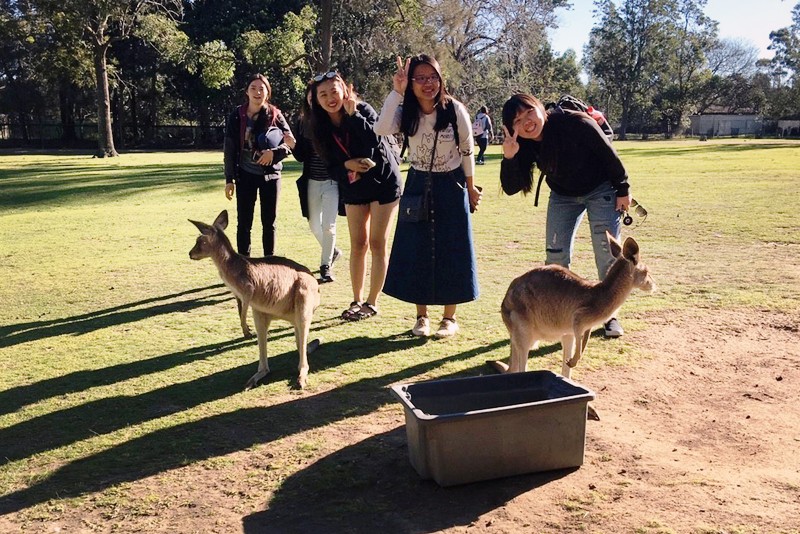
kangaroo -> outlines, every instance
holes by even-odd
[[[291,260],[275,256],[265,258],[251,259],[235,252],[224,231],[228,224],[228,213],[224,209],[211,225],[189,219],[201,232],[189,254],[191,259],[196,260],[210,257],[216,266],[223,281],[237,299],[242,330],[245,337],[252,337],[246,321],[248,307],[252,307],[257,336],[259,355],[258,371],[246,382],[245,391],[255,387],[260,380],[269,373],[267,350],[268,327],[273,319],[288,320],[294,327],[299,357],[299,375],[298,382],[300,389],[306,386],[309,367],[307,357],[308,349],[316,348],[317,340],[310,347],[306,346],[313,314],[320,301],[318,282],[307,268]]]
[[[603,281],[599,282],[588,281],[561,266],[553,265],[535,268],[512,281],[501,305],[501,316],[511,336],[511,356],[508,366],[503,362],[491,362],[493,366],[502,372],[522,372],[526,370],[529,350],[537,348],[539,340],[561,340],[563,352],[562,375],[569,379],[573,367],[577,365],[587,344],[592,327],[607,321],[623,303],[634,288],[649,292],[655,290],[656,286],[646,266],[639,261],[639,246],[632,237],[628,237],[622,245],[607,232],[611,252],[615,259]]]

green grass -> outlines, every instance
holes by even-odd
[[[262,484],[272,491],[303,466],[302,462],[337,450],[320,429],[354,423],[393,403],[386,386],[398,382],[489,373],[484,361],[508,356],[508,337],[497,310],[510,279],[542,263],[546,190],[537,209],[531,197],[504,197],[499,191],[499,147],[493,147],[475,179],[486,194],[474,221],[481,293],[479,300],[459,307],[460,335],[445,341],[415,339],[409,334],[414,318],[413,306],[382,296],[378,318],[353,325],[337,319],[351,299],[346,260],[336,265],[337,283],[325,285],[311,334],[325,341],[311,357],[310,386],[305,392],[293,390],[297,361],[292,334],[286,323],[274,323],[269,346],[271,372],[264,386],[245,393],[241,388],[257,366],[255,340],[242,340],[233,302],[209,260],[194,262],[187,255],[198,233],[188,218],[211,222],[221,209],[229,209],[235,227],[235,205],[224,199],[221,154],[213,152],[130,154],[111,160],[71,154],[0,155],[0,387],[0,454],[7,459],[0,468],[0,513],[20,511],[26,520],[48,519],[91,501],[96,508],[130,507],[129,513],[156,513],[162,504],[141,497],[130,505],[127,484],[184,466],[205,465],[210,473],[227,471],[226,454],[283,446],[293,461],[274,459]],[[793,211],[800,202],[800,143],[760,140],[621,142],[616,145],[630,174],[633,194],[650,211],[646,221],[623,232],[636,237],[661,291],[652,295],[634,294],[623,309],[622,322],[631,331],[647,328],[647,314],[696,308],[764,308],[793,313],[800,310],[800,224]],[[280,203],[277,252],[317,269],[320,250],[301,217],[294,183],[300,168],[294,161],[286,166]],[[574,375],[579,379],[583,368],[629,364],[648,356],[624,340],[610,343],[596,337]],[[594,276],[587,223],[580,230],[573,267],[580,275]],[[548,343],[534,353],[528,367],[560,370],[558,345]],[[346,221],[339,218],[340,244],[348,250]],[[259,222],[252,231],[258,248]]]

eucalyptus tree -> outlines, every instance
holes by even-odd
[[[713,106],[718,106],[736,110],[745,109],[759,109],[763,107],[764,93],[763,87],[754,79],[759,72],[759,51],[752,43],[739,39],[724,38],[716,41],[706,54],[706,64],[702,74],[702,78],[695,95],[693,104],[695,112],[703,113]],[[749,94],[748,98],[742,97]]]
[[[655,70],[659,80],[654,101],[659,108],[657,112],[668,133],[680,134],[686,125],[688,115],[695,110],[695,103],[706,78],[707,62],[707,54],[713,50],[717,41],[717,23],[704,14],[704,9],[708,0],[675,0],[673,19],[669,26],[668,48],[663,51],[662,68]]]
[[[778,29],[770,33],[771,44],[769,48],[775,52],[772,62],[773,66],[784,69],[786,72],[797,76],[800,72],[800,1],[792,8],[792,23],[790,26]]]
[[[177,19],[182,15],[182,5],[180,0],[29,0],[46,17],[57,33],[71,36],[88,49],[92,57],[95,87],[95,95],[97,108],[98,146],[97,156],[103,157],[118,156],[113,140],[109,83],[108,52],[114,42],[130,36],[139,17],[149,13],[157,13],[166,17]]]
[[[800,118],[800,1],[792,8],[792,22],[790,26],[778,29],[770,33],[771,44],[769,48],[776,52],[770,63],[772,78],[778,82],[771,88],[769,99],[774,118],[781,118],[785,117]]]
[[[653,112],[652,97],[653,90],[665,70],[664,63],[672,51],[670,47],[670,33],[676,5],[675,0],[622,0],[618,8],[612,0],[595,0],[596,12],[600,18],[599,23],[591,30],[589,42],[584,51],[584,61],[591,74],[618,104],[620,111],[618,135],[624,140],[630,124],[634,121],[644,124],[650,120]]]
[[[497,92],[507,95],[516,91],[536,91],[536,85],[551,78],[554,58],[547,39],[547,30],[557,26],[558,10],[569,8],[569,0],[427,0],[423,7],[426,24],[434,30],[434,35],[443,54],[439,61],[448,65],[453,83],[459,87],[461,98],[468,103],[473,100],[485,100],[488,93]]]

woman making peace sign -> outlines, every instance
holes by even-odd
[[[401,132],[408,138],[410,167],[403,195],[419,194],[427,190],[431,212],[426,222],[397,222],[384,292],[399,299],[416,305],[416,322],[412,330],[414,336],[430,335],[429,305],[444,305],[443,317],[435,334],[438,338],[452,336],[460,329],[455,318],[457,304],[475,300],[478,296],[477,270],[472,235],[470,208],[476,209],[482,195],[473,182],[474,167],[473,146],[470,117],[465,107],[447,93],[439,64],[434,58],[423,54],[405,60],[397,59],[398,70],[393,77],[393,90],[386,98],[375,128],[380,135],[391,135]]]

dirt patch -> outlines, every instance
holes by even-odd
[[[800,532],[800,408],[797,403],[800,380],[800,318],[766,311],[725,312],[698,309],[690,313],[645,316],[646,330],[627,334],[627,339],[649,357],[635,367],[607,367],[595,372],[578,369],[576,380],[596,391],[600,421],[588,421],[585,464],[580,469],[515,477],[445,489],[418,478],[408,462],[402,411],[384,391],[355,393],[387,397],[376,412],[349,417],[257,447],[198,462],[77,499],[68,509],[50,510],[46,517],[33,517],[23,510],[0,518],[0,531],[59,532],[450,532]],[[321,392],[319,408],[332,399]],[[115,490],[126,495],[113,499]]]

